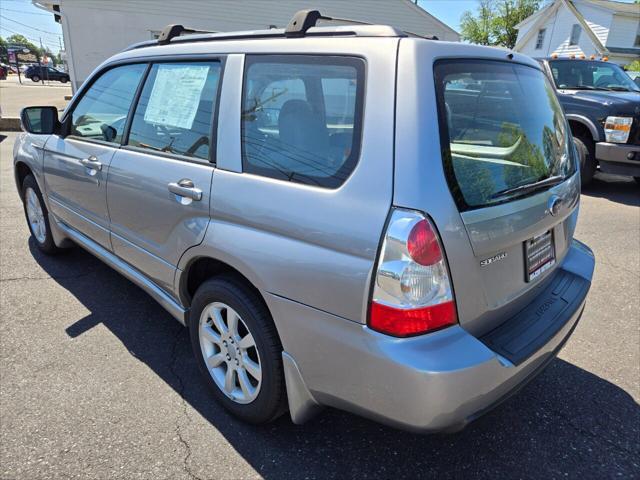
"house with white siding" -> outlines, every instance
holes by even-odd
[[[561,57],[574,55],[578,58],[583,55],[588,58],[592,55],[598,57],[608,57],[610,61],[623,65],[640,58],[640,4],[603,0],[555,0],[545,7],[516,26],[518,30],[518,37],[514,50],[535,57],[547,57],[555,54]]]
[[[156,38],[167,24],[179,24],[195,29],[215,32],[253,30],[285,27],[296,11],[311,8],[320,10],[322,14],[337,18],[343,18],[378,24],[386,24],[421,35],[436,35],[440,40],[459,41],[460,37],[457,32],[409,0],[173,0],[31,0],[35,5],[54,14],[62,27],[68,67],[73,87],[77,88],[102,61],[134,43]]]

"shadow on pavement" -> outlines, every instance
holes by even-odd
[[[614,202],[632,206],[640,206],[640,183],[637,183],[633,178],[607,174],[597,173],[593,179],[591,184],[582,188],[582,194],[587,196],[603,198]]]
[[[202,381],[191,351],[187,331],[138,288],[92,256],[78,248],[58,257],[46,257],[39,252],[30,240],[31,253],[48,274],[80,301],[92,313],[66,328],[69,337],[76,338],[101,323],[124,344],[131,354],[147,365],[205,419],[221,432],[237,452],[262,476],[269,479],[304,478],[412,478],[432,476],[458,478],[591,478],[634,477],[638,475],[640,408],[631,396],[615,385],[559,358],[517,395],[458,434],[421,436],[392,429],[330,408],[303,426],[293,425],[287,415],[264,427],[249,426],[235,420],[214,402]],[[191,455],[192,470],[197,470],[198,457]]]

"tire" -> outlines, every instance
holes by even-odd
[[[67,83],[68,79],[69,78],[63,77],[60,80],[60,82],[64,84]]]
[[[38,82],[40,81],[40,77],[37,75],[33,75],[31,78],[32,81],[37,83]]]
[[[235,416],[249,423],[260,424],[272,421],[285,411],[285,392],[282,362],[282,347],[270,313],[259,295],[236,276],[224,274],[203,282],[194,296],[190,312],[189,327],[191,343],[198,366],[208,386],[219,403]],[[231,335],[230,321],[234,312],[238,315],[236,335]],[[242,388],[241,376],[250,382],[249,388]],[[256,364],[260,370],[259,380],[249,372],[256,372]],[[217,326],[222,321],[228,332],[220,334],[224,329]],[[244,346],[251,344],[249,333],[253,341],[253,346],[243,350]],[[231,381],[226,382],[231,368]],[[205,356],[209,358],[208,366]]]
[[[633,177],[635,181],[639,186],[640,184],[640,177]]]
[[[40,190],[33,175],[29,174],[25,178],[22,185],[22,192],[23,206],[28,227],[35,243],[38,249],[48,255],[58,254],[60,250],[54,243],[48,216],[48,212]]]
[[[590,185],[597,168],[597,164],[595,158],[595,146],[593,142],[590,138],[575,136],[573,138],[579,156],[581,180],[582,185]]]

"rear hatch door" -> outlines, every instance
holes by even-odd
[[[428,145],[421,143],[416,150],[430,151],[416,168],[424,181],[422,190],[412,189],[411,180],[396,166],[396,193],[402,188],[399,181],[408,183],[408,188],[395,198],[398,205],[409,203],[430,215],[438,227],[447,256],[461,325],[476,335],[482,335],[512,316],[531,301],[546,285],[567,252],[575,227],[580,187],[574,149],[562,110],[547,79],[537,66],[502,59],[493,58],[435,59],[431,62],[435,104],[439,119],[440,152],[436,157]],[[400,133],[397,144],[402,142]]]

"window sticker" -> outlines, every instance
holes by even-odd
[[[159,66],[150,98],[144,116],[145,122],[186,129],[191,129],[196,115],[202,93],[210,67],[201,65],[177,65],[165,64]]]

